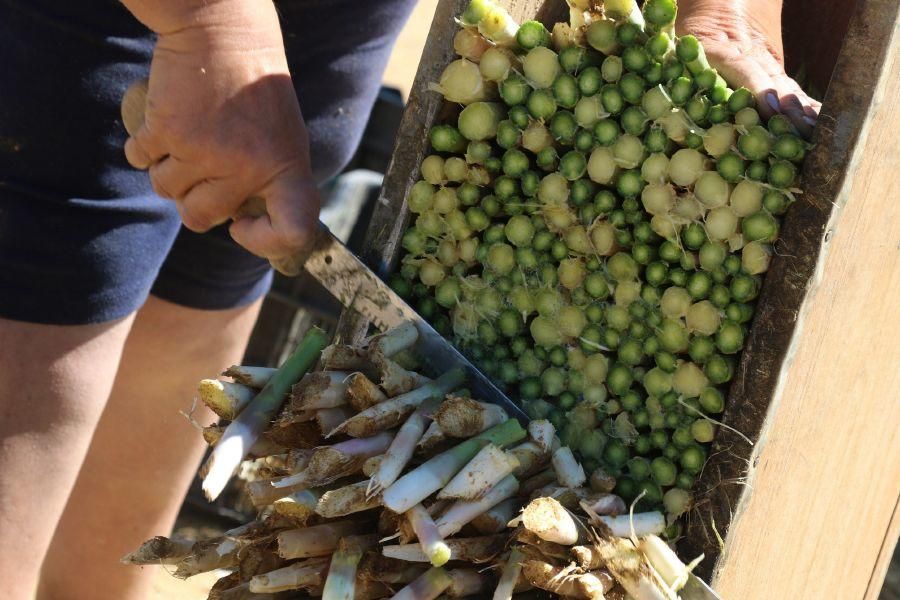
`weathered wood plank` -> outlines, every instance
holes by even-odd
[[[798,400],[782,388],[777,401],[769,405],[786,376],[810,366],[797,361],[785,366],[785,360],[809,336],[815,336],[826,321],[797,330],[798,318],[811,285],[822,285],[812,279],[825,273],[830,278],[834,265],[822,266],[823,249],[834,247],[828,240],[848,192],[860,173],[854,161],[866,142],[865,131],[872,122],[872,108],[879,82],[898,73],[888,59],[893,45],[899,7],[893,0],[875,0],[860,2],[833,76],[816,135],[817,146],[805,163],[803,183],[805,192],[788,213],[777,248],[778,254],[766,276],[754,323],[729,395],[724,421],[753,440],[764,437],[756,451],[735,434],[721,430],[697,488],[700,501],[689,523],[686,551],[693,554],[705,553],[708,558],[699,572],[709,574],[720,550],[716,532],[724,537],[735,514],[740,514],[761,484],[747,484],[753,478],[767,439],[763,432],[766,422],[781,417],[786,402]],[[812,405],[798,418],[798,423],[815,421],[819,414]],[[728,553],[741,537],[733,531],[724,539]],[[731,555],[720,558],[719,573],[734,563]],[[865,352],[866,360],[881,362],[870,350]],[[778,515],[796,512],[788,503]],[[843,402],[850,402],[851,393],[840,393]],[[856,348],[857,356],[866,349]],[[793,487],[788,481],[777,483]]]

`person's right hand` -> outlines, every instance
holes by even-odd
[[[679,15],[676,24],[679,34],[693,34],[701,41],[710,64],[734,87],[745,86],[757,96],[757,109],[765,118],[777,113],[785,115],[804,137],[809,138],[821,107],[821,103],[809,97],[794,80],[785,73],[781,31],[781,0],[682,0],[679,4]]]
[[[256,195],[265,199],[268,216],[238,218],[229,228],[234,239],[254,254],[272,259],[294,256],[309,248],[317,222],[319,198],[309,161],[308,137],[287,66],[277,15],[271,1],[229,0],[209,3],[201,16],[185,26],[160,31],[151,66],[144,124],[125,144],[126,158],[135,168],[148,169],[153,188],[160,196],[175,200],[186,228],[201,233],[236,216],[245,200]]]

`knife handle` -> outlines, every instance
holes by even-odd
[[[139,79],[130,85],[123,96],[121,103],[121,116],[126,132],[133,137],[143,124],[146,106],[146,99],[149,83],[147,79]],[[297,276],[302,270],[309,253],[305,252],[294,256],[269,259],[271,266],[281,273],[287,276]],[[252,217],[256,218],[268,215],[265,199],[260,196],[251,196],[238,209],[232,218]]]

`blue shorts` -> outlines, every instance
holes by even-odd
[[[0,0],[0,318],[52,324],[98,323],[122,317],[138,309],[149,294],[195,309],[223,309],[249,304],[268,291],[272,275],[268,263],[234,244],[224,226],[202,235],[183,229],[173,203],[154,196],[146,173],[133,170],[123,158],[125,135],[119,114],[119,101],[131,82],[148,74],[154,37],[115,0]],[[281,0],[278,4],[289,63],[310,137],[313,170],[320,182],[336,174],[353,154],[378,91],[391,46],[416,0]]]

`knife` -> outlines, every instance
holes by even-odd
[[[415,348],[420,358],[430,367],[433,374],[438,374],[452,367],[461,367],[466,371],[469,387],[474,397],[501,406],[509,414],[526,423],[529,419],[522,409],[516,405],[489,379],[469,361],[384,282],[328,231],[322,224],[316,236],[312,252],[304,262],[304,269],[347,308],[357,311],[368,319],[380,330],[384,331],[410,321],[416,326],[419,335]]]
[[[502,391],[432,327],[411,307],[348,249],[320,222],[311,253],[305,256],[271,260],[272,266],[285,275],[297,276],[303,268],[347,308],[358,311],[382,332],[406,322],[412,322],[419,332],[415,348],[420,357],[430,368],[431,374],[440,374],[454,367],[463,368],[466,373],[469,387],[474,397],[500,406],[525,424],[529,419],[522,409],[513,403]],[[143,125],[148,81],[140,80],[130,86],[123,97],[121,109],[123,123],[128,134],[132,135]],[[263,216],[266,212],[265,200],[258,197],[251,197],[239,210],[237,216]]]

